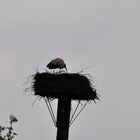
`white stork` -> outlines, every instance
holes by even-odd
[[[59,68],[59,73],[61,69],[65,68],[67,72],[67,70],[66,65],[63,59],[59,58],[55,58],[57,59],[53,59],[52,62],[51,60],[47,66],[49,69],[55,69]]]

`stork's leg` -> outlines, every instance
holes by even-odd
[[[63,72],[62,69],[59,69],[59,73],[62,73]]]
[[[55,73],[55,69],[53,69],[53,75]]]

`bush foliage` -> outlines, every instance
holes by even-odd
[[[10,118],[9,125],[8,127],[0,126],[0,140],[13,140],[17,134],[17,133],[14,132],[13,128],[13,124],[17,122],[18,120],[14,115],[10,115],[9,120]]]

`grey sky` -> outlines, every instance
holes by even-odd
[[[40,72],[52,58],[61,57],[66,61],[69,72],[77,72],[82,68],[94,65],[93,67],[85,71],[85,73],[90,73],[94,80],[101,96],[101,102],[89,104],[70,129],[70,140],[94,140],[92,139],[101,140],[140,140],[140,112],[139,108],[140,104],[140,73],[140,58],[139,54],[140,50],[140,43],[139,39],[140,33],[140,0],[105,0],[73,0],[69,1],[63,0],[39,0],[26,0],[22,1],[16,0],[7,0],[5,1],[0,1],[0,62],[1,66],[0,73],[0,111],[0,124],[5,125],[7,124],[9,114],[13,113],[20,120],[15,127],[19,135],[15,139],[25,140],[32,139],[37,140],[41,138],[43,140],[54,140],[56,136],[56,129],[53,125],[46,107],[43,100],[37,101],[32,108],[32,104],[35,98],[22,94],[25,88],[22,84],[26,81],[27,77],[33,74],[36,67],[39,66]]]

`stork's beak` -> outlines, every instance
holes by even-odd
[[[67,72],[67,69],[66,64],[64,68],[66,69]]]

